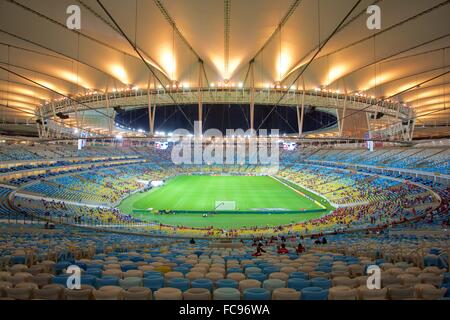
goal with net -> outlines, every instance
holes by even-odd
[[[234,201],[226,201],[219,200],[215,201],[215,211],[232,211],[236,210],[236,202]]]

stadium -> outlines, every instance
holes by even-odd
[[[449,94],[450,74],[450,1],[436,0],[132,0],[128,1],[110,0],[0,0],[0,300],[356,300],[423,300],[450,300],[449,238],[450,159]]]

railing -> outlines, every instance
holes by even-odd
[[[341,109],[362,110],[373,113],[380,112],[387,116],[396,117],[403,120],[408,120],[414,116],[414,111],[402,103],[377,99],[373,97],[358,95],[349,95],[323,90],[306,90],[304,94],[304,104],[308,106],[315,106],[326,110]],[[129,108],[147,106],[149,101],[147,90],[135,90],[131,89],[106,93],[96,93],[79,96],[75,96],[71,99],[64,98],[45,103],[41,107],[44,118],[51,118],[57,113],[71,113],[89,110],[106,108],[107,104],[111,108],[120,106]],[[213,88],[182,88],[149,90],[152,105],[162,106],[170,105],[197,104],[199,92],[202,96],[203,104],[226,104],[230,103],[241,104],[250,104],[251,89],[234,87],[223,88],[215,87]],[[259,88],[254,90],[254,105],[265,105],[298,106],[302,104],[303,90],[276,89],[272,88]]]

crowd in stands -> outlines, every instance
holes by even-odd
[[[309,160],[335,162],[388,167],[386,168],[396,168],[407,169],[445,174],[450,174],[450,148],[441,147],[435,147],[431,148],[381,148],[369,153],[363,149],[319,149],[303,158]]]
[[[85,164],[103,161],[106,165],[98,168],[76,169],[58,173],[47,172],[0,182],[0,299],[217,299],[301,299],[305,300],[348,299],[448,299],[450,286],[448,242],[450,187],[433,179],[412,174],[387,171],[381,176],[374,168],[346,169],[346,163],[357,163],[370,166],[410,169],[449,175],[450,150],[446,148],[382,148],[371,153],[366,150],[310,148],[299,152],[281,152],[281,165],[278,176],[323,196],[339,206],[329,214],[304,222],[272,227],[255,227],[227,230],[212,228],[195,228],[157,224],[144,224],[133,216],[121,212],[113,205],[130,194],[143,188],[142,181],[161,180],[179,174],[229,174],[250,175],[265,174],[266,168],[260,165],[201,166],[187,165],[174,166],[170,161],[170,151],[144,147],[124,147],[92,146],[78,151],[75,146],[51,145],[45,148],[38,145],[1,145],[0,163],[44,159],[56,161],[48,164],[24,164],[0,169],[0,175],[32,169],[65,167],[72,163],[71,157]],[[382,288],[366,291],[368,265],[378,265],[382,271]],[[66,269],[70,264],[82,268],[81,290],[68,290]],[[141,163],[107,166],[108,159],[125,155],[144,159]],[[214,237],[240,238],[229,243],[215,242]],[[32,223],[25,223],[25,219],[33,218]],[[101,156],[107,159],[85,159]],[[35,221],[40,217],[47,222]]]
[[[214,237],[229,237],[248,236],[252,234],[309,233],[357,228],[385,226],[422,216],[431,208],[436,207],[438,200],[434,194],[419,185],[424,185],[436,191],[442,199],[448,199],[448,188],[432,181],[412,176],[396,175],[386,171],[385,177],[371,171],[370,167],[356,171],[345,168],[345,161],[375,165],[395,166],[403,164],[405,168],[415,165],[419,169],[426,163],[448,164],[448,148],[382,148],[371,153],[366,150],[309,149],[292,152],[281,151],[281,164],[278,176],[323,196],[338,208],[330,214],[308,222],[274,227],[252,227],[233,230],[224,230],[212,228],[192,228],[159,224],[145,227],[145,231],[161,234],[192,234]],[[51,145],[44,149],[37,146],[21,146],[7,146],[16,152],[8,153],[10,158],[21,160],[25,158],[55,160],[48,167],[65,167],[76,161],[83,163],[105,162],[105,166],[90,170],[81,168],[60,172],[50,172],[4,181],[5,184],[21,187],[19,193],[48,198],[63,204],[63,208],[48,207],[51,200],[47,202],[16,196],[15,204],[24,210],[37,215],[69,219],[79,224],[132,223],[140,221],[120,212],[113,207],[122,199],[144,187],[143,181],[162,180],[178,174],[228,174],[251,175],[266,174],[266,166],[245,164],[235,165],[173,165],[170,161],[171,149],[165,150],[142,146],[122,147],[93,146],[80,150],[69,146]],[[136,157],[146,162],[108,166],[108,160],[114,157]],[[0,196],[0,211],[8,212],[11,206],[5,199],[12,189],[1,189]],[[340,163],[334,166],[308,162],[317,160]],[[21,171],[30,169],[28,165],[5,169]]]

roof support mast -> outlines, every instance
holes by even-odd
[[[203,71],[203,62],[200,58],[199,60],[198,69],[198,89],[197,87],[198,93],[198,132],[199,136],[202,136],[202,128],[203,128],[202,124],[203,116],[202,118],[203,112],[203,91],[201,90],[203,85],[203,79],[202,75]]]
[[[254,94],[255,90],[254,73],[254,60],[252,60],[250,65],[251,69],[251,75],[250,73],[251,78],[250,82],[251,86],[250,91],[250,126],[252,136],[254,133]]]
[[[297,106],[297,113],[298,129],[299,137],[301,137],[303,133],[304,114],[304,110],[305,92],[305,86],[304,79],[302,76],[303,81],[302,86],[302,92],[301,109],[300,111],[299,108],[298,104]]]
[[[156,105],[154,106],[152,105],[150,88],[150,84],[152,75],[149,72],[147,88],[148,104],[149,127],[149,132],[152,137],[154,134],[155,113],[156,109]]]

